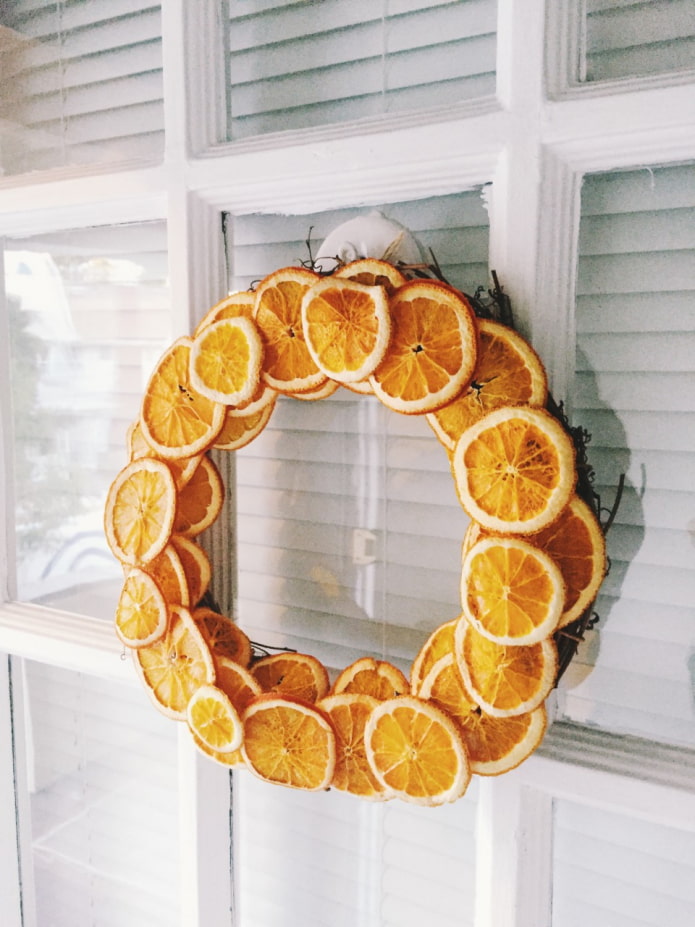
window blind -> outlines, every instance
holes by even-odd
[[[0,119],[2,143],[0,162],[1,173],[12,174],[73,164],[161,158],[163,150],[163,121],[160,5],[140,0],[58,0],[20,0],[2,7],[0,38]]]
[[[693,864],[695,860],[695,832],[641,820],[606,810],[561,800],[554,805],[552,927],[579,927],[588,923],[595,927],[661,927],[664,923],[676,927],[689,927],[695,919],[695,881],[693,877]]]
[[[165,225],[157,222],[71,231],[6,240],[4,252],[5,288],[11,355],[10,379],[14,440],[14,506],[18,597],[111,620],[121,578],[119,566],[108,550],[103,533],[103,504],[109,483],[126,462],[125,431],[136,416],[149,372],[169,339],[170,328]]]
[[[589,457],[597,472],[596,488],[610,506],[621,471],[627,473],[626,491],[607,541],[611,567],[596,606],[601,620],[569,670],[564,691],[565,711],[570,718],[618,731],[681,744],[695,744],[693,685],[695,674],[695,567],[692,543],[692,515],[695,505],[695,318],[693,314],[695,199],[695,166],[687,165],[587,177],[583,189],[577,293],[577,364],[574,421],[590,431]]]
[[[586,0],[585,23],[586,38],[585,81],[596,81],[628,77],[638,77],[687,69],[695,67],[695,8],[688,0]]]
[[[430,629],[459,614],[460,545],[468,521],[457,501],[446,454],[423,417],[391,414],[373,397],[358,396],[342,388],[330,398],[316,403],[281,398],[264,433],[236,455],[237,486],[236,497],[239,584],[238,615],[261,641],[315,651],[328,665],[343,666],[365,653],[386,654],[407,666]],[[487,280],[487,216],[478,191],[387,207],[388,214],[411,229],[424,244],[432,247],[449,281],[471,290]],[[317,239],[314,254],[324,235],[357,211],[344,211],[314,216],[255,216],[234,218],[231,258],[235,289],[307,255],[303,239],[313,225]]]
[[[36,909],[36,923],[53,927],[123,927],[169,927],[178,920],[178,816],[176,768],[177,760],[177,726],[152,709],[143,690],[30,661],[13,663],[14,690],[23,694],[24,737],[15,736],[15,742],[27,744],[27,781],[18,784],[29,792],[31,822],[22,822],[31,841],[33,878],[25,878],[25,894],[33,882],[34,898],[25,896],[26,910]]]
[[[495,92],[496,4],[491,0],[381,0],[353,0],[349,3],[330,0],[229,0],[229,86],[230,138],[238,138],[288,129],[295,129],[454,103]]]

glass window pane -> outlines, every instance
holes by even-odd
[[[136,416],[149,373],[170,336],[165,225],[156,223],[96,228],[5,241],[5,291],[11,360],[10,371],[11,410],[14,439],[14,481],[17,597],[111,620],[123,576],[106,545],[103,532],[103,504],[109,484],[127,460],[125,432]]]
[[[695,317],[692,304],[695,287],[695,165],[589,176],[583,185],[576,315],[577,343],[574,422],[590,431],[589,458],[596,471],[595,486],[605,505],[611,506],[620,474],[626,473],[625,493],[607,538],[611,568],[596,605],[600,620],[570,668],[560,690],[567,717],[613,730],[680,744],[695,745],[693,682],[695,678],[695,562],[693,558],[693,513],[695,506]]]
[[[695,921],[695,882],[693,870],[695,859],[695,834],[694,830],[678,829],[612,812],[563,800],[555,803],[553,844],[554,868],[552,910],[552,927],[581,927],[590,923],[594,927],[660,927],[666,923],[674,927],[690,927]]]
[[[135,159],[161,159],[163,149],[162,69],[160,5],[128,0],[93,0],[89,3],[59,0],[17,0],[3,6],[0,15],[0,118],[3,122],[0,173],[7,175],[70,165],[102,163]]]
[[[235,139],[277,131],[343,122],[364,117],[447,105],[495,93],[496,3],[491,0],[394,0],[378,2],[371,0],[310,0],[300,3],[278,0],[232,0],[222,6],[229,11],[229,137]]]
[[[238,607],[240,620],[256,640],[270,644],[285,644],[314,652],[328,665],[340,668],[365,653],[389,655],[407,667],[430,630],[459,614],[460,546],[468,520],[457,500],[446,453],[423,416],[390,413],[377,399],[342,389],[317,403],[280,399],[263,434],[236,454],[237,499]],[[424,246],[432,248],[448,279],[470,292],[487,281],[488,221],[479,190],[474,192],[384,207],[384,212],[412,230]],[[313,226],[315,255],[324,235],[359,211],[346,210],[310,216],[243,216],[234,218],[231,264],[235,273],[232,284],[235,289],[307,256],[305,240]]]
[[[419,927],[423,924],[435,924],[439,927],[466,927],[473,924],[475,896],[475,826],[477,803],[477,779],[473,780],[465,796],[454,804],[436,808],[425,808],[396,801],[371,803],[333,790],[326,793],[306,793],[274,787],[241,773],[235,777],[235,859],[240,927],[312,927],[329,923],[333,927]]]
[[[586,47],[584,80],[591,82],[618,78],[639,77],[672,72],[685,71],[695,66],[695,7],[690,0],[585,0],[585,19]]]
[[[26,778],[17,785],[28,792],[30,821],[20,820],[25,846],[30,842],[32,871],[23,878],[24,912],[36,912],[27,922],[54,927],[156,927],[170,927],[178,921],[179,854],[177,776],[177,726],[152,709],[143,690],[43,664],[13,661],[13,692],[21,694],[23,722],[15,734],[15,743],[27,747],[17,767],[26,770]]]

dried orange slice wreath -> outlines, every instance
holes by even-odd
[[[524,761],[540,743],[546,728],[545,701],[591,618],[591,608],[606,570],[605,534],[584,477],[578,482],[577,440],[548,396],[545,371],[536,353],[512,327],[477,315],[467,297],[449,285],[369,257],[322,276],[304,268],[280,268],[263,279],[254,292],[234,293],[211,308],[189,338],[180,338],[163,354],[147,384],[139,418],[127,432],[127,463],[114,480],[107,497],[104,520],[107,540],[125,573],[115,617],[116,630],[154,704],[167,716],[187,722],[194,743],[207,756],[228,768],[247,769],[271,783],[314,791],[332,787],[372,801],[396,798],[432,807],[463,796],[471,775],[500,775]],[[218,518],[224,499],[224,484],[207,451],[239,449],[254,439],[268,423],[279,394],[316,402],[340,388],[373,395],[396,413],[425,415],[449,457],[459,501],[472,520],[463,542],[460,615],[450,617],[430,634],[412,663],[410,678],[388,661],[366,655],[333,675],[312,655],[291,653],[258,656],[242,628],[201,600],[211,579],[211,565],[196,537]]]

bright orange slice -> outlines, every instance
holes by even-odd
[[[470,770],[465,748],[455,722],[444,712],[433,704],[410,696],[402,696],[381,702],[373,709],[365,728],[366,755],[371,768],[378,781],[402,799],[416,804],[433,806],[456,800],[464,794],[470,780]]]
[[[367,694],[379,700],[389,699],[409,692],[410,687],[407,679],[401,671],[387,661],[375,659],[371,657],[362,657],[341,671],[331,689],[331,694],[350,693]]]
[[[190,603],[189,587],[182,561],[174,545],[171,540],[156,558],[145,565],[144,569],[156,583],[167,603],[188,607]]]
[[[334,774],[336,757],[336,739],[332,725],[324,713],[311,704],[294,699],[269,694],[261,696],[249,705],[244,714],[244,738],[241,749],[247,765],[259,778],[289,787],[313,791],[324,789],[329,786]]]
[[[253,318],[253,311],[255,303],[255,293],[251,291],[240,291],[228,295],[216,303],[210,308],[197,325],[194,331],[195,339],[205,328],[214,323],[226,319],[244,317],[249,319]]]
[[[457,443],[452,460],[452,468],[461,505],[472,518],[488,529],[502,533],[533,534],[553,522],[568,503],[573,493],[576,480],[574,445],[558,420],[544,410],[525,407],[502,407],[489,413],[465,431]]]
[[[133,565],[142,565],[154,559],[166,546],[172,531],[176,509],[176,489],[173,476],[165,463],[154,458],[144,457],[133,461],[120,471],[108,490],[104,516],[104,525],[106,537],[112,552],[121,562]]]
[[[422,682],[434,664],[442,657],[448,653],[453,653],[454,647],[454,632],[458,619],[454,619],[441,625],[435,629],[421,648],[413,661],[410,677],[410,690],[413,695],[419,695]]]
[[[260,685],[250,672],[236,661],[217,653],[214,657],[216,672],[216,685],[225,692],[238,712],[242,714],[251,701],[262,693],[262,689]]]
[[[501,644],[524,645],[536,643],[551,634],[556,628],[565,603],[565,584],[558,566],[549,556],[526,541],[515,537],[488,537],[480,540],[471,547],[463,561],[461,587],[461,597],[464,614],[480,633]]]
[[[257,288],[254,315],[264,347],[264,356],[262,376],[266,383],[280,392],[298,392],[314,389],[323,383],[326,376],[316,365],[310,354],[304,338],[301,317],[301,304],[306,291],[319,279],[317,274],[305,269],[288,267],[276,271],[263,279]]]
[[[471,713],[479,710],[477,704],[467,692],[454,655],[452,651],[439,658],[432,666],[423,680],[419,692],[419,697],[424,700],[431,700],[443,710],[460,725],[464,724]]]
[[[341,384],[335,380],[329,380],[322,385],[313,390],[297,393],[287,394],[293,397],[292,398],[305,401],[315,401],[327,398],[335,393],[339,389]]]
[[[413,280],[397,290],[391,298],[390,305],[392,335],[384,358],[370,379],[375,395],[387,406],[397,412],[412,414],[432,412],[452,401],[470,381],[476,364],[477,334],[473,312],[464,296],[450,287],[428,280]]]
[[[217,686],[205,683],[195,691],[188,703],[186,713],[188,724],[193,733],[209,748],[215,752],[228,754],[240,748],[243,737],[243,726],[238,713],[228,696]]]
[[[134,662],[139,675],[156,706],[166,715],[177,720],[186,720],[186,711],[189,700],[200,686],[214,682],[214,667],[211,654],[199,630],[187,609],[172,606],[170,610],[170,621],[165,635],[150,645],[133,650]]]
[[[189,604],[194,607],[200,601],[208,587],[212,574],[212,570],[209,558],[205,550],[192,540],[183,536],[172,535],[171,542],[182,564],[189,592]]]
[[[479,337],[477,362],[470,384],[456,399],[445,407],[426,416],[438,438],[448,450],[453,451],[457,440],[469,426],[497,407],[523,404],[535,407],[543,407],[547,399],[547,379],[543,365],[535,352],[525,339],[515,331],[493,320],[481,319],[477,321]]]
[[[258,387],[251,399],[246,402],[228,406],[227,407],[226,417],[238,417],[247,418],[264,410],[269,406],[273,406],[278,397],[278,392],[270,387],[265,382],[260,382]],[[218,442],[221,436],[218,436]]]
[[[200,607],[193,610],[192,615],[214,657],[223,656],[234,660],[244,667],[248,667],[251,660],[252,647],[249,638],[236,623],[227,617],[206,607]]]
[[[199,465],[187,483],[177,494],[177,508],[174,528],[175,534],[194,537],[201,533],[217,519],[224,501],[224,486],[217,467],[207,455],[203,455]]]
[[[333,278],[343,278],[356,281],[365,285],[383,287],[390,296],[396,290],[407,282],[407,278],[398,268],[386,261],[373,258],[361,258],[344,265],[334,272]]]
[[[310,655],[291,652],[274,654],[261,658],[252,665],[250,671],[264,692],[270,692],[302,699],[307,702],[315,702],[324,697],[329,689],[329,678],[326,668],[318,659]]]
[[[204,450],[212,443],[222,427],[225,411],[224,405],[201,394],[194,386],[191,380],[189,359],[193,342],[188,338],[179,338],[165,353],[159,361],[146,387],[141,409],[141,426],[145,440],[163,458],[189,457]]]
[[[369,800],[382,800],[391,796],[376,778],[367,760],[364,739],[364,732],[367,721],[374,707],[379,704],[378,700],[366,695],[344,694],[326,696],[318,705],[329,717],[336,734],[336,764],[331,786],[339,790],[348,792]]]
[[[342,383],[359,381],[373,373],[386,351],[390,334],[389,301],[385,290],[381,287],[368,286],[348,279],[323,277],[308,289],[302,301],[301,312],[304,335],[309,352],[317,366],[328,376]]]
[[[189,727],[188,729],[194,744],[201,753],[221,765],[228,768],[245,768],[245,761],[240,747],[232,752],[222,752],[214,750],[209,747],[197,736],[193,730]]]
[[[532,536],[531,542],[544,551],[558,564],[566,584],[565,607],[557,626],[563,627],[577,619],[596,597],[606,571],[606,547],[604,534],[596,517],[588,505],[575,495],[569,504],[549,527]]]
[[[133,568],[126,577],[117,605],[115,619],[115,629],[120,640],[127,646],[136,648],[149,645],[165,634],[168,620],[167,603],[159,587],[153,578],[145,572],[137,568]]]
[[[158,457],[157,452],[148,444],[143,435],[139,418],[128,428],[127,441],[130,461],[146,456],[151,457]],[[188,481],[197,467],[201,459],[201,453],[185,458],[167,458],[167,463],[174,477],[177,489],[181,489]]]
[[[458,623],[455,633],[455,653],[457,662],[466,690],[478,705],[489,714],[498,717],[516,716],[531,711],[540,705],[549,694],[554,684],[558,664],[557,649],[552,639],[546,638],[538,643],[526,646],[512,646],[495,643],[481,634],[463,617]]]
[[[247,445],[261,433],[269,421],[275,406],[275,398],[259,411],[239,416],[234,409],[228,409],[222,429],[214,442],[213,447],[218,450],[238,450]]]
[[[198,392],[214,401],[229,405],[247,402],[252,398],[258,389],[263,351],[260,336],[254,322],[244,316],[215,322],[203,329],[193,342],[190,355],[191,382]]]

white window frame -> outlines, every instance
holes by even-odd
[[[576,4],[568,0],[498,0],[497,98],[468,102],[433,116],[423,113],[365,121],[360,129],[340,125],[222,144],[225,117],[221,31],[216,0],[162,0],[166,149],[163,164],[114,170],[58,170],[42,178],[12,177],[0,183],[0,237],[115,223],[166,219],[167,224],[174,333],[188,332],[192,319],[225,292],[225,265],[220,228],[220,212],[308,212],[459,192],[493,182],[490,212],[490,258],[513,301],[518,322],[545,361],[555,395],[570,398],[574,352],[574,295],[581,181],[585,173],[695,160],[694,74],[579,86],[575,67],[579,32],[567,29],[576,19]],[[518,770],[497,780],[481,780],[479,796],[476,921],[478,927],[549,927],[551,920],[552,803],[556,797],[593,805],[676,827],[695,826],[695,752],[564,724],[554,724],[541,750]],[[13,542],[6,530],[0,538],[0,889],[5,927],[35,927],[30,912],[21,909],[17,848],[26,839],[15,831],[14,776],[6,654],[20,656],[130,684],[137,684],[110,627],[86,618],[14,601],[11,585]],[[228,773],[201,757],[182,736],[179,769],[182,862],[181,927],[229,926],[232,901],[228,889]],[[12,510],[7,407],[0,421],[4,452],[0,459],[0,517]],[[7,345],[0,345],[0,370],[7,370]]]

